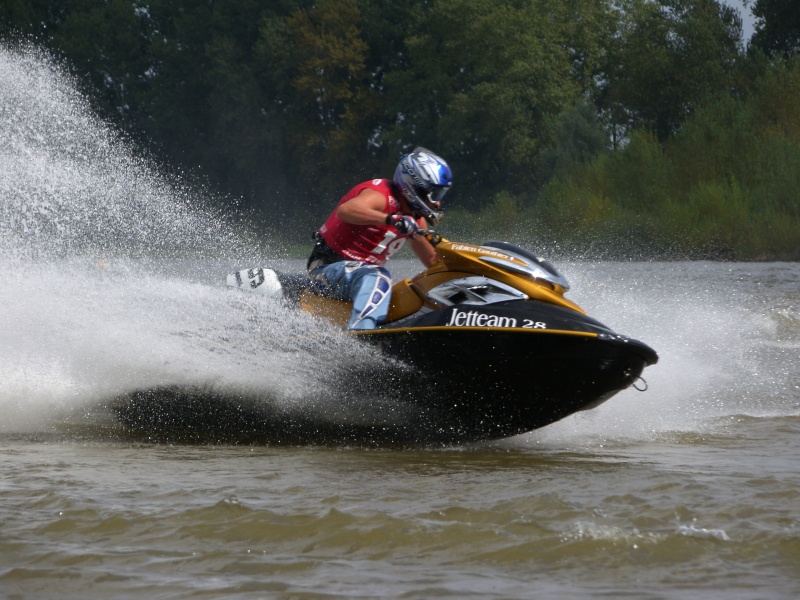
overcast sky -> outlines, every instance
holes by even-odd
[[[745,43],[749,40],[753,33],[754,29],[754,19],[749,8],[745,6],[745,0],[722,0],[722,2],[738,10],[743,21],[743,36]]]

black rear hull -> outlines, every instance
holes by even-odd
[[[307,400],[300,411],[277,410],[266,398],[231,396],[217,390],[167,388],[137,392],[119,399],[114,408],[124,423],[147,434],[148,439],[170,441],[242,443],[402,445],[463,443],[505,438],[543,427],[577,412],[595,407],[633,384],[646,366],[658,361],[656,353],[646,344],[617,335],[599,322],[574,311],[531,301],[517,301],[481,307],[454,306],[420,315],[355,336],[377,345],[389,359],[385,369],[343,373],[339,381],[330,381],[330,397]],[[477,326],[492,322],[503,327]],[[342,413],[329,407],[342,407]]]
[[[433,434],[458,440],[503,438],[543,427],[576,412],[593,408],[634,383],[648,363],[641,355],[631,351],[631,343],[587,337],[542,334],[418,331],[392,334],[378,342],[386,353],[415,366],[413,383],[409,383],[407,373],[397,384],[406,386],[406,400],[415,404],[424,412],[426,421],[417,425]],[[441,364],[444,349],[451,350],[452,364]],[[460,352],[452,352],[453,347],[460,347]]]
[[[513,301],[480,308],[453,306],[392,324],[374,332],[357,334],[380,346],[384,353],[413,368],[413,377],[404,371],[396,383],[404,389],[403,399],[420,410],[416,425],[419,436],[454,441],[472,441],[508,437],[543,427],[576,412],[593,408],[635,383],[646,366],[657,363],[657,353],[644,343],[618,335],[594,319],[567,309],[532,301]],[[481,322],[516,326],[499,327],[477,326]]]

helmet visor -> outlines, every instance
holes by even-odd
[[[449,190],[449,187],[433,187],[429,193],[429,196],[433,202],[437,203],[441,203],[442,200],[446,194]]]
[[[431,208],[439,209],[441,206],[441,202],[449,189],[449,187],[439,186],[426,189],[419,187],[415,189],[417,196],[427,205]]]

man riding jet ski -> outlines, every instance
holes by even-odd
[[[342,198],[333,213],[315,235],[316,244],[308,262],[308,274],[281,273],[261,266],[228,275],[227,285],[280,299],[336,324],[356,338],[376,345],[390,360],[380,372],[354,374],[348,385],[364,385],[366,390],[381,390],[381,401],[400,408],[359,424],[371,439],[458,442],[503,438],[543,427],[576,412],[595,407],[622,390],[638,384],[644,368],[659,361],[656,352],[645,343],[617,334],[564,296],[570,284],[551,263],[520,247],[506,242],[490,241],[480,246],[445,240],[428,228],[442,218],[442,199],[452,184],[451,170],[443,159],[422,147],[402,157],[392,180],[376,179],[356,186]],[[412,278],[393,283],[384,264],[407,241],[426,268]],[[385,382],[397,379],[402,385],[385,386]],[[331,427],[338,432],[344,425],[337,423]],[[342,396],[355,395],[349,387]]]
[[[354,302],[347,328],[351,330],[373,329],[385,320],[390,305],[392,284],[391,275],[385,266],[388,259],[408,241],[414,253],[427,268],[437,260],[437,252],[429,240],[418,234],[419,229],[435,225],[442,217],[442,199],[453,183],[451,170],[443,159],[425,148],[419,147],[412,152],[401,157],[393,179],[375,179],[357,185],[344,195],[330,216],[315,234],[315,245],[307,265],[312,290],[322,296]]]

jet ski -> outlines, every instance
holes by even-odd
[[[592,409],[628,387],[644,390],[643,369],[658,362],[658,354],[645,343],[619,334],[593,318],[564,295],[571,288],[565,277],[548,261],[515,244],[492,240],[480,246],[445,240],[432,231],[422,232],[436,247],[441,259],[414,277],[394,282],[388,318],[379,328],[344,333],[374,345],[406,371],[393,382],[390,368],[379,387],[396,390],[395,400],[404,407],[402,419],[389,419],[369,427],[371,432],[392,440],[466,442],[506,438],[540,428],[580,411]],[[227,276],[227,285],[287,302],[345,328],[352,304],[315,294],[306,276],[259,267],[235,272]]]

